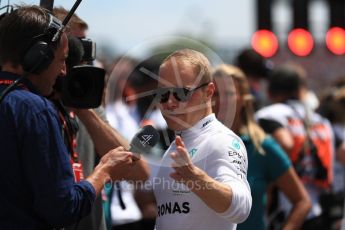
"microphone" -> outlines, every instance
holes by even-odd
[[[140,159],[140,153],[149,153],[151,149],[159,140],[159,134],[157,130],[152,126],[150,125],[146,125],[139,130],[133,138],[130,143],[130,147],[129,151],[134,153],[136,158]],[[120,206],[123,210],[127,208],[123,200],[122,196],[121,187],[119,182],[115,182],[115,187],[117,196]]]
[[[133,138],[130,143],[130,147],[129,151],[137,154],[144,153],[148,154],[150,151],[159,140],[159,134],[157,130],[152,126],[150,125],[146,125],[139,130]],[[139,157],[140,159],[140,154]]]

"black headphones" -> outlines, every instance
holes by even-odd
[[[61,35],[64,27],[60,20],[55,17],[48,12],[49,18],[49,23],[47,28],[44,33],[33,38],[33,42],[30,45],[22,59],[22,66],[24,71],[28,73],[32,73],[37,74],[41,73],[43,70],[47,69],[49,65],[50,65],[54,58],[54,47],[55,49],[60,41]]]

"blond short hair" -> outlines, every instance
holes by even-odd
[[[200,52],[190,49],[182,49],[177,51],[176,51],[171,54],[163,60],[162,64],[160,65],[160,69],[169,61],[175,58],[177,62],[178,61],[185,62],[191,64],[193,68],[195,74],[197,75],[201,73],[203,74],[201,78],[201,84],[204,83],[212,82],[213,79],[211,73],[211,68],[210,63],[206,56]]]

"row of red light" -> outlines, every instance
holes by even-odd
[[[298,56],[303,57],[308,56],[312,51],[314,47],[314,40],[311,34],[308,30],[300,28],[296,28],[289,33],[287,43],[290,51],[294,54]],[[274,56],[278,50],[279,44],[278,40],[275,34],[269,30],[263,29],[255,32],[252,37],[251,42],[252,48],[263,56],[268,58]],[[325,40],[326,45],[330,52],[336,55],[345,55],[345,29],[340,27],[333,27],[328,30]]]

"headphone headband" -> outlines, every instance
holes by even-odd
[[[64,27],[59,19],[53,16],[52,14],[48,13],[49,17],[49,23],[44,33],[34,37],[32,43],[42,40],[48,44],[54,47],[56,47],[58,42],[59,42],[61,35],[64,29]]]
[[[49,17],[49,23],[47,28],[44,33],[34,37],[32,42],[23,58],[23,62],[22,65],[24,70],[29,73],[33,73],[38,74],[48,67],[54,58],[54,49],[58,46],[64,27],[60,20],[53,16],[52,14],[48,13]]]
[[[51,14],[49,12],[49,18],[50,16],[49,23],[47,30],[48,32],[52,31],[54,35],[50,41],[54,43],[59,41],[62,33],[64,31],[64,27],[61,21],[57,18]]]

